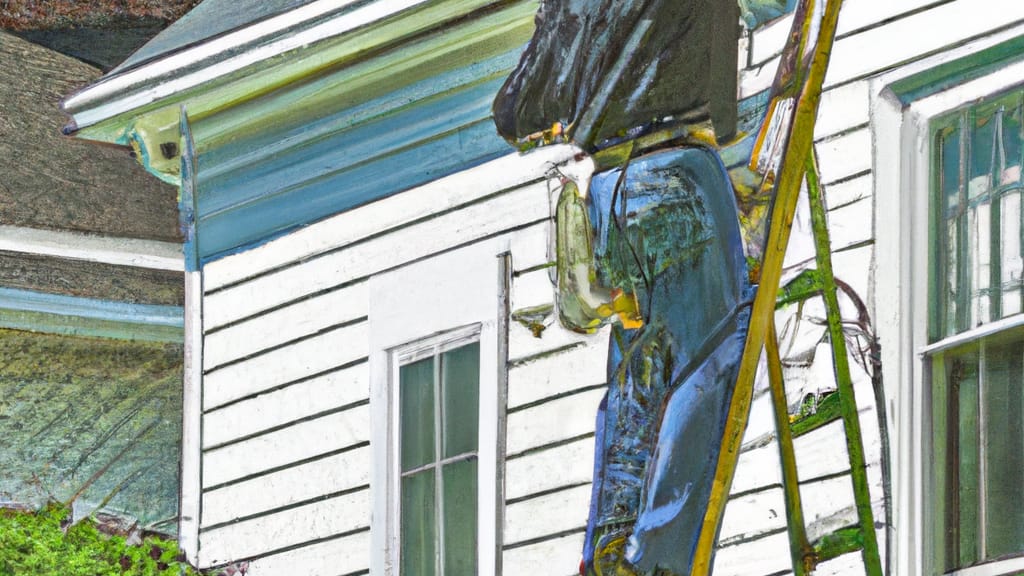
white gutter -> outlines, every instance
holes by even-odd
[[[312,3],[123,73],[110,76],[72,96],[64,102],[64,107],[74,118],[78,129],[90,126],[129,110],[134,109],[237,71],[256,63],[304,46],[356,29],[428,1],[424,0],[380,0],[304,31],[284,37],[255,49],[245,50],[236,55],[159,85],[146,87],[150,83],[196,64],[235,51],[240,47],[270,38],[298,25],[351,4],[357,0],[319,0]]]
[[[56,257],[110,264],[162,270],[184,271],[184,260],[181,245],[177,243],[129,238],[106,237],[67,231],[54,231],[3,225],[0,229],[0,250],[25,254]]]

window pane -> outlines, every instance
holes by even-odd
[[[949,426],[955,431],[954,448],[947,452],[951,462],[950,470],[956,476],[947,479],[947,498],[949,505],[947,509],[946,528],[949,569],[974,563],[980,558],[977,544],[979,497],[978,485],[979,479],[978,445],[979,441],[978,402],[978,356],[976,352],[966,352],[947,359],[947,380],[949,387]]]
[[[1005,185],[1021,181],[1021,153],[1021,141],[1024,137],[1024,126],[1021,122],[1022,109],[1020,103],[1022,94],[1018,93],[1014,97],[1016,103],[1012,100],[1008,102],[1007,111],[1002,118],[1002,147],[1006,151],[1007,159],[1007,166],[1000,179],[1000,183]]]
[[[401,528],[400,575],[405,576],[435,576],[437,571],[435,496],[435,469],[429,469],[401,479]]]
[[[978,115],[975,121],[971,141],[971,155],[969,196],[972,200],[991,188],[991,179],[993,171],[993,143],[995,135],[995,118],[992,114],[984,116]]]
[[[434,369],[434,361],[432,357],[405,365],[400,368],[400,379],[401,467],[403,471],[421,466],[434,460],[434,394],[433,389]]]
[[[960,187],[960,148],[959,125],[958,123],[937,132],[939,195],[938,230],[945,231],[939,243],[937,258],[937,276],[941,284],[939,288],[938,315],[939,325],[932,332],[938,339],[958,333],[957,314],[961,280],[960,259],[960,231],[963,227],[965,208],[961,206]]]
[[[1016,94],[1008,103],[1003,120],[1003,146],[1006,159],[1006,165],[1000,181],[1001,186],[1021,182],[1021,175],[1020,164],[1022,151],[1021,146],[1023,137],[1021,117],[1020,94]]]
[[[475,458],[443,466],[445,555],[444,562],[446,576],[470,576],[476,574],[477,500],[477,462]]]
[[[450,457],[465,453],[476,452],[477,448],[479,397],[479,343],[477,342],[444,353],[441,358],[442,388],[444,423],[444,458]]]
[[[989,292],[991,269],[991,245],[990,241],[991,229],[991,205],[987,201],[976,204],[970,208],[968,222],[968,243],[970,247],[971,297],[971,309],[969,329],[991,321]]]
[[[1022,312],[1021,280],[1024,269],[1024,255],[1021,250],[1021,189],[1015,189],[1005,194],[1001,201],[1001,250],[1000,267],[1002,291],[1002,316],[1006,317]]]
[[[1024,378],[1024,343],[990,343],[985,350],[984,407],[985,428],[986,500],[986,559],[1024,550],[1024,429],[1022,425],[1022,412],[1024,405],[1022,398],[1022,385]]]

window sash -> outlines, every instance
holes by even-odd
[[[1024,555],[1024,516],[1019,512],[1024,506],[1024,388],[1020,380],[1024,367],[1024,326],[940,351],[930,356],[933,435],[936,439],[933,462],[932,511],[941,530],[936,532],[936,561],[948,571],[992,561],[1003,557]]]
[[[480,347],[479,326],[473,326],[406,347],[395,356],[395,379],[397,383],[398,407],[403,406],[402,396],[405,390],[402,374],[402,369],[418,362],[431,359],[430,383],[432,404],[431,433],[433,443],[431,456],[427,461],[407,468],[403,446],[407,431],[404,427],[405,418],[399,408],[399,452],[402,456],[399,467],[399,501],[403,503],[398,509],[399,545],[399,564],[403,573],[415,563],[417,574],[425,571],[438,575],[446,574],[448,562],[457,566],[453,569],[463,574],[469,566],[476,573],[476,536],[478,517],[476,497],[478,490],[477,465],[479,449],[479,438],[476,432],[479,425]],[[472,431],[472,449],[457,450],[455,454],[445,454],[448,442],[449,419],[446,413],[446,399],[449,377],[446,367],[450,354],[466,349],[476,345],[476,359],[469,384],[476,392],[470,400],[476,404],[469,426]],[[403,518],[408,486],[411,491],[419,481],[414,481],[415,477],[425,478],[424,473],[429,476],[431,510],[428,519],[431,529],[423,531],[433,538],[431,543],[421,542],[421,546],[429,547],[422,553],[434,557],[433,572],[426,569],[421,555],[419,563],[408,557],[406,524]],[[469,466],[469,483],[461,487],[473,494],[472,498],[460,499],[460,507],[446,505],[447,477],[465,464]],[[446,534],[452,528],[462,533],[452,547],[447,545]],[[452,515],[462,519],[450,527]],[[473,557],[465,557],[467,549],[472,553]],[[456,481],[458,476],[453,476],[449,481]]]
[[[931,123],[932,159],[930,286],[928,344],[918,351],[925,360],[925,382],[930,382],[933,452],[931,502],[936,567],[955,574],[976,570],[978,565],[989,565],[992,574],[1002,573],[993,560],[1024,555],[1024,526],[1010,526],[1021,508],[1007,505],[1008,477],[1024,478],[1024,454],[1017,454],[1008,462],[998,456],[1004,442],[1016,446],[1024,442],[1024,406],[1001,406],[999,393],[1020,396],[1020,372],[1009,374],[1002,349],[1020,349],[1015,366],[1024,365],[1024,217],[1024,128],[1024,92],[1018,87],[940,117]],[[1004,427],[1013,438],[996,438]],[[1008,544],[1004,536],[1008,530],[1013,531]]]
[[[929,342],[935,342],[993,321],[1024,311],[1024,191],[1021,173],[1024,166],[1024,92],[1017,88],[972,107],[962,108],[932,122],[933,159],[931,228],[935,236],[932,243],[930,283],[934,288],[929,325]]]

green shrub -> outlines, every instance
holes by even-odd
[[[0,576],[106,576],[123,574],[142,576],[200,576],[200,572],[188,565],[180,555],[176,541],[147,536],[140,545],[129,545],[123,536],[109,536],[100,532],[92,521],[86,520],[67,527],[70,511],[62,505],[51,505],[37,512],[0,510]]]

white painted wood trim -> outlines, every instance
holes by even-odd
[[[127,72],[113,75],[85,89],[65,101],[64,108],[72,111],[78,128],[87,127],[122,113],[186,90],[286,52],[362,27],[422,3],[427,0],[393,0],[372,3],[310,28],[293,34],[282,34],[289,29],[313,20],[326,13],[352,4],[355,0],[322,0],[295,9],[166,57]],[[213,64],[154,86],[147,86],[152,82],[174,77],[175,73],[197,63],[211,60]],[[281,38],[263,45],[248,49],[226,59],[217,59],[244,47],[280,34]]]
[[[928,223],[930,187],[930,119],[1018,82],[1022,75],[1017,65],[914,102],[906,110],[889,87],[899,80],[1024,34],[1024,25],[1004,31],[898,68],[870,81],[871,121],[874,149],[873,171],[875,208],[874,221],[876,249],[874,276],[878,281],[872,296],[878,333],[882,347],[882,367],[889,413],[893,466],[894,549],[895,573],[905,575],[935,573],[925,550],[927,535],[924,517],[927,506],[924,485],[932,442],[926,428],[929,424],[929,391],[924,388],[925,365],[920,352],[930,351],[927,340]]]
[[[998,576],[1024,570],[1024,558],[1019,557],[1010,559],[988,563],[947,573],[947,576]]]
[[[478,474],[478,564],[482,573],[493,573],[497,564],[496,543],[498,444],[498,374],[504,360],[499,358],[499,328],[504,310],[498,300],[504,289],[499,280],[500,260],[509,251],[508,240],[497,238],[447,253],[386,273],[376,275],[369,280],[370,306],[371,442],[374,460],[371,479],[374,522],[372,526],[371,573],[384,576],[398,574],[398,503],[400,491],[398,468],[398,400],[396,381],[397,367],[401,358],[414,354],[425,345],[457,340],[474,331],[479,331],[480,363]],[[408,286],[417,286],[417,290],[409,291]]]
[[[978,340],[984,337],[1017,327],[1024,326],[1024,314],[1019,314],[996,321],[982,325],[918,349],[918,355],[926,356],[961,345],[968,342]]]
[[[196,564],[198,560],[199,536],[198,532],[201,519],[201,503],[202,383],[202,342],[202,272],[190,272],[185,275],[184,361],[182,427],[179,506],[179,544],[189,562]]]
[[[144,268],[177,271],[184,271],[184,260],[181,244],[160,241],[102,236],[69,231],[56,231],[6,225],[0,225],[0,250],[28,254]]]

